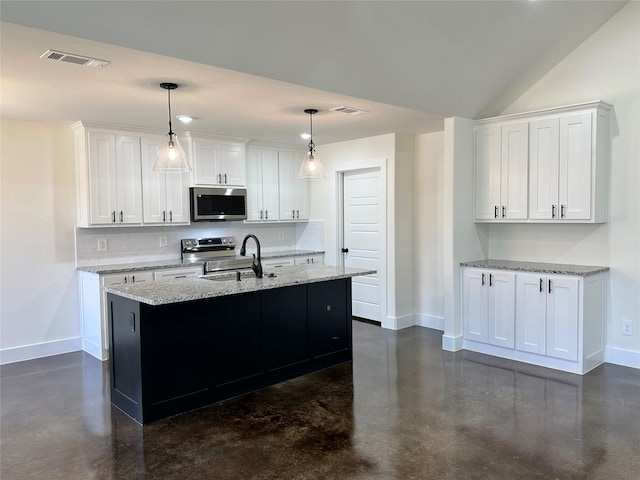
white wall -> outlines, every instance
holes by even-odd
[[[0,214],[0,363],[77,350],[81,348],[81,334],[74,252],[75,173],[72,131],[68,126],[6,120],[1,120]]]
[[[640,2],[631,2],[503,112],[507,114],[600,99],[613,105],[609,223],[602,225],[491,225],[489,236],[489,256],[493,258],[583,264],[610,265],[609,311],[606,361],[640,367],[640,22]],[[633,320],[633,336],[621,336],[621,319]]]
[[[333,170],[347,168],[363,168],[382,165],[385,171],[387,191],[386,274],[386,298],[381,301],[386,304],[386,313],[383,313],[382,325],[387,328],[402,328],[414,324],[413,267],[413,158],[414,140],[413,136],[388,134],[361,139],[318,146],[317,151],[327,173],[326,180],[311,180],[311,217],[325,219],[325,236],[326,254],[325,259],[328,264],[337,264],[337,257],[339,246],[337,240],[337,223],[338,213],[336,179],[329,173]]]
[[[443,220],[443,205],[444,131],[415,136],[414,200],[414,260],[415,264],[414,279],[414,289],[416,325],[444,330],[444,299],[442,242]]]

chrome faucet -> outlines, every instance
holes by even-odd
[[[253,254],[253,262],[251,267],[255,274],[257,278],[263,278],[263,271],[261,261],[261,248],[260,243],[257,237],[253,234],[247,234],[244,238],[242,244],[240,252],[240,256],[246,256],[246,243],[249,238],[253,238],[257,246],[257,259],[255,254]]]

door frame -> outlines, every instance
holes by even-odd
[[[387,251],[388,237],[387,211],[389,207],[387,201],[388,188],[387,177],[387,158],[342,163],[332,166],[330,176],[333,180],[332,205],[333,218],[331,219],[336,226],[334,234],[334,244],[335,264],[341,267],[345,265],[341,249],[343,247],[344,231],[344,173],[363,173],[367,171],[378,170],[383,188],[379,195],[380,203],[385,206],[380,211],[379,221],[381,236],[381,242],[379,262],[380,268],[378,272],[380,290],[382,293],[380,301],[380,320],[383,327],[389,326],[387,306],[387,300],[389,295],[387,278],[388,272],[388,256]]]

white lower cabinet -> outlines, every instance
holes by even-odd
[[[470,350],[579,374],[583,374],[604,362],[604,339],[606,284],[606,272],[587,275],[553,275],[531,272],[489,270],[473,267],[462,267],[462,284],[463,348]]]
[[[295,256],[293,259],[295,265],[312,264],[323,264],[323,254],[316,254],[318,255],[313,255]]]
[[[515,305],[515,274],[508,272],[494,270],[466,269],[463,274],[464,296],[463,310],[464,320],[464,336],[469,339],[481,342],[510,348],[514,348],[514,324],[513,320]]]

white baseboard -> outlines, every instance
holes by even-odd
[[[82,350],[82,338],[79,337],[65,339],[48,342],[4,349],[0,350],[0,365],[23,361]]]
[[[423,314],[415,314],[415,325],[428,328],[444,331],[444,318],[440,317]]]
[[[624,366],[640,369],[640,352],[627,350],[611,347],[606,347],[604,359],[606,363],[609,363]]]
[[[381,327],[387,329],[398,330],[410,327],[415,325],[415,314],[410,314],[400,317],[386,317],[381,323]]]
[[[452,336],[442,335],[442,348],[443,350],[455,352],[456,351],[462,350],[463,344],[463,339],[462,335],[453,337]]]

